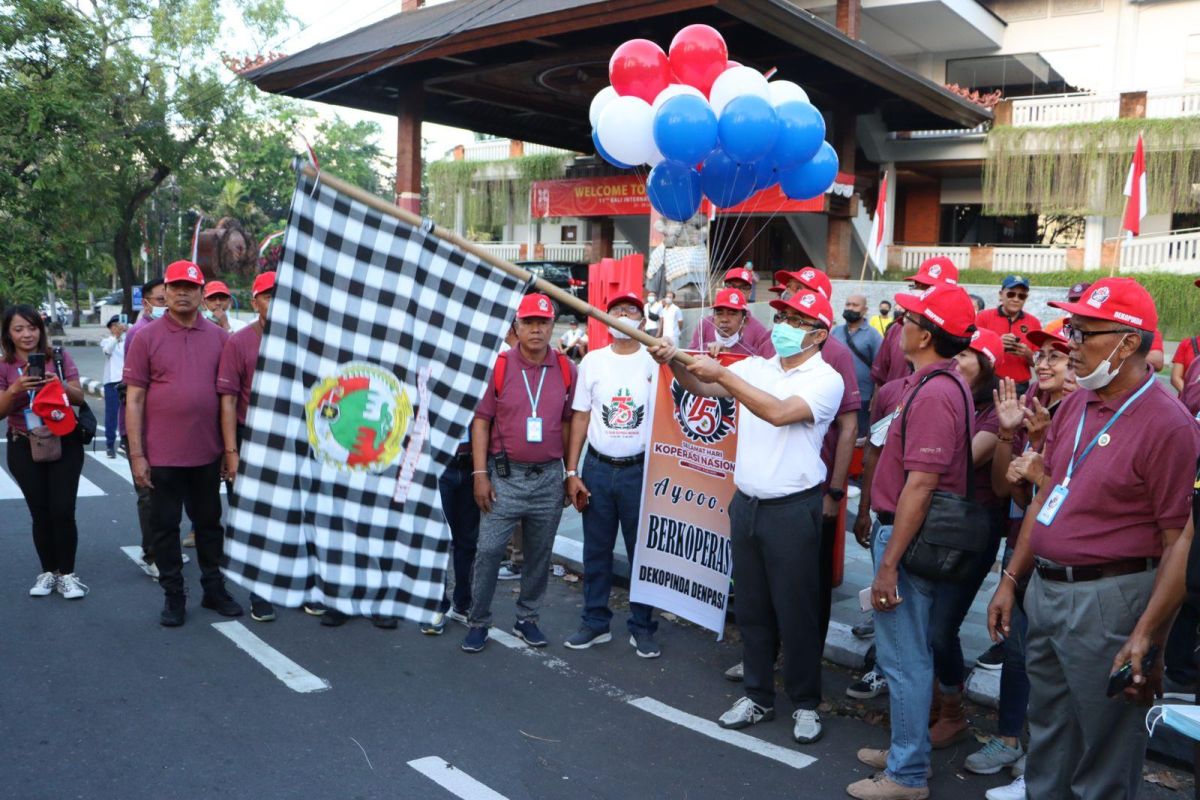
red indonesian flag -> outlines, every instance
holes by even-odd
[[[1140,232],[1140,223],[1147,213],[1147,185],[1143,137],[1139,134],[1123,194],[1128,198],[1121,227],[1136,237]]]
[[[872,222],[871,233],[868,245],[868,254],[877,270],[882,274],[885,270],[886,251],[885,246],[885,232],[887,216],[887,173],[885,172],[880,184],[875,216]]]

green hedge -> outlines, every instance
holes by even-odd
[[[1166,339],[1178,340],[1195,335],[1200,331],[1200,288],[1195,287],[1196,276],[1155,273],[1130,275],[1148,289],[1154,298],[1159,316],[1159,327]],[[1078,282],[1092,282],[1108,275],[1108,271],[1065,271],[1027,275],[1035,285],[1068,287]],[[1006,273],[980,270],[960,270],[959,279],[962,284],[1000,285]],[[912,274],[893,271],[885,274],[885,279],[900,281],[906,280]]]

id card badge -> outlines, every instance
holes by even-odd
[[[526,436],[527,443],[541,443],[543,440],[543,420],[539,417],[527,417]]]
[[[895,411],[891,414],[884,417],[871,426],[869,441],[871,445],[878,447],[882,447],[886,440],[889,428],[897,413]]]
[[[1037,522],[1047,526],[1052,523],[1068,496],[1069,490],[1064,486],[1060,484],[1055,486],[1051,491],[1039,513],[1036,518]]]
[[[37,428],[42,427],[44,423],[40,417],[34,413],[28,407],[24,411],[24,419],[27,431],[31,432]]]

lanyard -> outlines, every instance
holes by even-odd
[[[526,390],[531,406],[532,415],[536,418],[538,404],[539,404],[547,368],[543,366],[540,376],[536,395],[532,392],[526,371],[522,370],[522,376]]]
[[[1084,460],[1090,453],[1097,443],[1129,407],[1135,401],[1147,390],[1156,379],[1152,375],[1141,388],[1125,401],[1113,416],[1096,435],[1077,458],[1076,453],[1080,442],[1086,416],[1086,403],[1083,409],[1078,423],[1072,452],[1072,456],[1068,466],[1066,476],[1061,485],[1065,488],[1070,482],[1073,472]]]

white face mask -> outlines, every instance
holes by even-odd
[[[727,337],[722,334],[718,328],[714,325],[714,333],[715,341],[723,348],[728,349],[734,347],[740,340],[742,330],[746,321],[743,319],[742,325],[732,334]]]
[[[616,327],[613,327],[609,329],[614,340],[628,340],[632,338],[630,335]]]
[[[1086,375],[1077,375],[1075,380],[1079,387],[1088,390],[1095,391],[1104,388],[1114,380],[1124,363],[1124,359],[1114,367],[1109,361],[1121,346],[1120,340],[1107,358],[1099,364],[1093,372]]]

